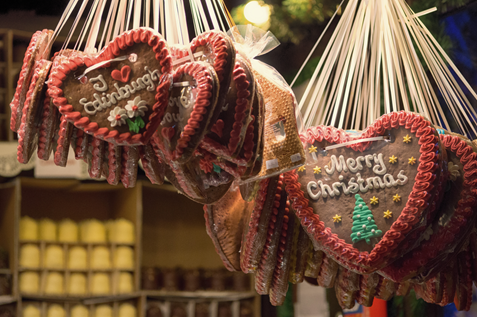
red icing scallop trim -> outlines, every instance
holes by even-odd
[[[120,162],[122,154],[122,147],[116,145],[112,143],[108,143],[108,171],[109,173],[107,177],[107,182],[112,185],[116,185],[119,183],[121,176],[121,162]]]
[[[429,197],[428,192],[430,183],[434,180],[434,172],[438,166],[438,140],[434,130],[428,121],[416,114],[402,111],[384,115],[365,130],[359,139],[383,135],[386,130],[403,127],[412,131],[419,140],[421,156],[419,163],[417,176],[407,204],[398,218],[371,252],[361,252],[331,232],[331,228],[326,228],[318,215],[314,213],[313,208],[309,206],[309,200],[305,197],[298,179],[298,174],[294,171],[285,173],[286,188],[293,207],[302,225],[314,242],[323,246],[329,254],[349,269],[362,273],[369,273],[385,263],[387,257],[400,243],[405,238],[405,234],[411,230],[413,225],[417,223],[429,204]],[[324,139],[331,143],[342,143],[351,139],[349,135],[341,129],[319,126],[308,130],[300,136],[302,142],[312,144],[316,141],[320,142]],[[371,142],[363,142],[347,146],[357,151],[363,152],[369,146]]]
[[[85,56],[78,56],[72,57],[60,64],[51,75],[49,81],[50,96],[54,98],[54,103],[68,120],[73,122],[75,126],[96,137],[108,141],[114,140],[117,143],[123,145],[146,143],[152,135],[162,119],[168,100],[169,89],[171,84],[168,78],[169,74],[172,70],[172,60],[167,45],[166,41],[161,38],[160,35],[147,28],[138,28],[121,34],[117,37],[101,52],[99,56],[92,58]],[[155,58],[160,61],[162,74],[156,89],[155,103],[152,108],[152,112],[146,125],[143,134],[137,134],[133,135],[129,132],[119,134],[117,131],[111,131],[107,128],[100,128],[96,122],[92,122],[86,117],[82,117],[80,112],[74,110],[65,97],[61,88],[64,79],[70,72],[74,71],[79,67],[85,66],[89,67],[103,61],[113,59],[121,54],[121,50],[140,42],[148,44],[156,54]]]
[[[58,125],[59,124],[58,119],[59,114],[57,109],[51,105],[51,98],[46,90],[45,97],[43,107],[43,111],[41,117],[41,122],[39,127],[38,136],[38,149],[37,154],[38,158],[44,160],[48,160],[51,152],[53,142],[55,137],[55,133]]]
[[[240,63],[236,61],[233,73],[233,80],[235,83],[237,91],[236,96],[236,102],[234,118],[235,120],[227,146],[222,145],[209,137],[205,136],[201,146],[208,149],[210,151],[226,158],[230,161],[243,166],[250,159],[244,158],[233,158],[233,155],[236,150],[241,139],[241,133],[247,109],[251,107],[249,100],[250,93],[249,89],[250,87],[250,83],[244,70]],[[218,132],[222,135],[220,127],[216,127],[220,120],[212,127],[212,132],[214,132],[221,137]],[[250,141],[250,137],[245,139],[249,143],[246,145],[247,149],[253,148],[253,134]],[[246,154],[250,158],[253,154],[249,149]],[[246,133],[250,132],[248,127]]]
[[[282,230],[275,227],[280,225],[278,217],[280,217],[279,212],[282,189],[283,182],[282,181],[282,177],[281,175],[275,192],[274,200],[272,206],[272,212],[270,216],[270,220],[268,224],[267,234],[260,261],[257,268],[257,272],[255,278],[255,288],[258,294],[264,295],[268,293],[269,288],[269,284],[266,277],[268,274],[267,270],[274,270],[274,268],[267,268],[267,262],[271,252],[272,253],[274,252],[270,249],[273,247],[280,247],[278,246],[272,246],[275,230]],[[285,221],[288,222],[288,215],[284,212],[283,216],[283,220],[282,227],[285,225]],[[278,240],[278,244],[280,244],[282,240]],[[287,200],[287,204],[289,207],[289,203]],[[289,209],[285,208],[285,212]],[[275,267],[275,262],[273,264]]]
[[[102,174],[102,169],[103,159],[104,157],[103,152],[105,149],[105,142],[99,139],[95,138],[94,137],[91,143],[91,160],[89,163],[89,170],[88,170],[90,177],[94,179],[98,179],[101,178]]]
[[[251,107],[248,99],[247,99],[250,95],[249,89],[250,85],[244,70],[239,63],[236,63],[235,68],[233,72],[233,79],[237,88],[237,97],[236,102],[233,128],[230,134],[230,138],[228,146],[228,150],[232,153],[237,149],[238,144],[240,140],[240,136],[246,114],[246,110]]]
[[[438,256],[449,244],[453,244],[454,241],[461,240],[467,231],[462,229],[468,227],[467,223],[469,218],[471,218],[477,203],[476,195],[477,193],[477,153],[474,152],[471,146],[457,136],[449,135],[440,135],[440,139],[446,149],[454,153],[459,159],[463,167],[464,177],[464,181],[462,185],[461,199],[457,202],[453,215],[444,228],[440,226],[438,231],[431,235],[429,240],[421,242],[420,246],[409,255],[406,255],[406,259],[398,269],[392,265],[381,270],[394,280],[399,281],[405,278],[409,273],[417,270],[427,264],[428,261]]]
[[[18,135],[17,158],[20,163],[26,164],[30,158],[30,156],[34,149],[31,149],[33,141],[34,133],[31,129],[35,130],[36,126],[30,126],[29,119],[30,121],[31,117],[37,115],[33,113],[29,114],[30,111],[34,111],[35,107],[37,107],[40,102],[38,95],[41,93],[44,82],[39,82],[42,75],[46,79],[48,75],[43,72],[48,72],[52,62],[45,60],[40,60],[34,64],[34,69],[30,84],[22,110],[21,122],[18,131]],[[36,102],[38,104],[32,104],[32,102]]]
[[[214,31],[210,31],[201,34],[192,40],[190,47],[193,52],[200,46],[204,46],[210,44],[212,52],[215,56],[213,66],[216,72],[218,78],[221,83],[225,76],[225,67],[227,63],[227,59],[228,55],[227,50],[227,41],[224,34],[220,32]]]
[[[294,215],[290,215],[289,209],[290,205],[289,199],[287,200],[283,218],[283,222],[277,253],[277,259],[273,274],[272,280],[270,288],[270,300],[272,304],[276,306],[282,304],[282,299],[284,296],[279,290],[283,288],[288,289],[288,273],[287,269],[289,264],[283,262],[289,259],[285,259],[286,255],[287,243],[291,243],[290,239],[288,236],[289,216],[294,217]],[[293,234],[293,230],[289,233]],[[286,285],[282,284],[286,283]]]
[[[208,112],[207,108],[211,105],[210,100],[214,86],[213,81],[214,80],[207,68],[206,64],[198,63],[189,63],[179,66],[173,76],[173,82],[179,81],[183,74],[188,74],[194,78],[197,84],[197,96],[190,116],[177,142],[176,148],[172,154],[172,159],[178,159],[183,154],[184,149],[188,147],[191,137],[197,133],[196,129],[200,128],[200,124],[204,119],[203,114]]]
[[[260,219],[263,209],[265,203],[267,199],[268,186],[270,181],[270,177],[260,181],[259,187],[255,201],[255,205],[249,223],[249,229],[246,235],[244,244],[242,242],[241,268],[244,273],[250,273],[254,272],[254,268],[250,265],[251,257],[251,250],[256,236],[258,231],[258,227]]]
[[[124,146],[123,149],[121,163],[121,181],[125,188],[131,188],[135,186],[137,178],[137,172],[139,157],[138,151],[137,147],[131,146]]]
[[[58,166],[65,167],[67,163],[69,147],[74,126],[66,120],[64,116],[60,116],[60,125],[58,133],[57,147],[54,156],[54,163]]]
[[[17,120],[19,120],[17,112],[18,112],[18,108],[21,102],[20,98],[24,89],[28,86],[30,82],[28,77],[30,69],[28,65],[36,48],[37,43],[40,37],[45,30],[41,31],[38,31],[34,33],[27,48],[23,61],[23,64],[19,76],[14,96],[10,104],[11,110],[11,114],[10,129],[14,132],[16,132]],[[33,68],[33,65],[29,66]]]

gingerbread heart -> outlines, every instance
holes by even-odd
[[[226,194],[218,201],[212,205],[204,205],[204,214],[206,225],[206,230],[213,243],[215,248],[225,267],[230,271],[241,271],[240,266],[240,248],[245,221],[249,218],[254,206],[253,202],[247,202],[242,199],[238,188],[230,188]]]
[[[159,143],[166,159],[178,161],[180,163],[184,163],[190,160],[195,150],[199,145],[205,134],[208,126],[212,118],[217,103],[218,91],[218,82],[216,74],[213,68],[208,63],[202,62],[194,62],[182,65],[175,70],[173,78],[174,84],[170,93],[170,99],[166,108],[163,120],[160,124],[157,135],[160,141]]]
[[[322,249],[341,265],[356,272],[366,274],[377,270],[409,250],[399,250],[400,242],[404,241],[409,233],[426,225],[428,209],[433,192],[440,180],[439,167],[442,161],[437,133],[428,121],[416,114],[405,112],[395,112],[381,117],[361,134],[356,136],[335,128],[321,126],[309,129],[301,136],[307,155],[307,164],[299,169],[285,174],[285,182],[295,210],[316,248]]]
[[[140,145],[145,144],[156,130],[163,116],[168,99],[172,67],[172,63],[167,44],[158,33],[151,29],[145,28],[138,28],[121,34],[105,47],[101,53],[96,57],[73,56],[68,58],[52,71],[49,83],[49,93],[55,104],[68,121],[73,122],[75,126],[100,139],[120,145]]]
[[[250,114],[255,94],[255,81],[251,69],[244,59],[237,55],[232,81],[225,98],[226,100],[218,119],[212,127],[211,130],[204,139],[201,146],[213,153],[238,164],[245,165],[249,162],[250,158],[237,157],[241,150],[243,145],[249,124],[252,119]]]

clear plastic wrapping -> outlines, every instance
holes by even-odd
[[[262,251],[266,240],[270,219],[276,196],[277,191],[281,191],[282,183],[279,176],[275,176],[275,177],[261,181],[255,202],[254,210],[245,228],[243,236],[243,241],[241,247],[241,268],[244,273],[252,273],[256,271],[258,267]]]
[[[148,178],[152,184],[162,185],[164,181],[165,169],[164,165],[165,163],[156,155],[152,145],[149,143],[139,147],[140,151],[140,155],[142,166]]]
[[[319,274],[317,278],[318,285],[327,288],[333,288],[335,283],[336,277],[338,273],[339,265],[329,257],[325,255],[324,254],[322,265],[321,265]]]
[[[306,267],[305,271],[304,276],[317,279],[318,278],[325,255],[323,251],[319,250],[314,250],[313,244],[310,243],[309,250],[309,255],[307,259]]]
[[[139,157],[139,152],[137,146],[123,146],[121,165],[121,182],[125,188],[131,188],[135,186],[137,178],[137,173]]]
[[[378,274],[374,273],[367,275],[360,275],[360,279],[359,292],[357,298],[357,302],[361,305],[368,307],[372,306],[377,287],[380,279]]]
[[[360,275],[344,268],[340,267],[336,282],[335,283],[335,291],[338,302],[342,308],[350,309],[354,307],[356,298],[357,298],[360,287],[359,280],[360,282]]]
[[[294,253],[292,253],[291,258],[292,263],[290,267],[289,277],[289,281],[294,284],[299,283],[303,281],[308,262],[308,259],[312,256],[313,252],[311,241],[301,225],[299,219],[295,219],[295,226],[296,228],[294,232],[295,237],[293,243]]]
[[[221,199],[212,205],[204,205],[204,215],[206,222],[206,230],[213,243],[218,254],[226,268],[230,271],[241,271],[240,266],[240,249],[244,228],[253,210],[254,202],[247,202],[242,199],[238,187],[233,185]]]
[[[257,56],[267,53],[279,44],[275,37],[269,32],[264,31],[250,25],[245,26],[234,26],[228,33],[233,40],[238,52],[249,59],[256,79],[261,86],[265,102],[264,145],[261,170],[258,175],[247,180],[249,181],[282,173],[302,165],[305,161],[305,155],[299,137],[296,116],[296,99],[291,89],[281,75],[272,67],[254,59]]]

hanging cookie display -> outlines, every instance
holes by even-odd
[[[405,241],[407,234],[412,230],[426,225],[428,204],[440,179],[439,166],[443,156],[439,154],[439,146],[437,134],[428,121],[412,113],[401,112],[383,116],[357,137],[336,128],[319,126],[308,130],[302,136],[307,156],[307,164],[293,172],[285,173],[288,192],[293,201],[293,206],[304,227],[312,239],[316,248],[322,248],[340,264],[347,268],[360,273],[369,273],[378,269],[408,250],[399,249],[400,242]]]
[[[49,84],[49,93],[62,114],[77,127],[99,139],[122,145],[138,145],[145,144],[156,130],[163,116],[167,105],[169,89],[171,82],[172,63],[167,44],[157,32],[147,28],[138,28],[121,34],[108,44],[98,56],[92,58],[80,56],[69,57],[53,70]]]

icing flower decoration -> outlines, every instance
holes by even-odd
[[[311,146],[310,148],[309,146],[309,153],[316,153],[317,151],[317,147],[316,147],[312,145]]]
[[[144,116],[146,111],[148,110],[146,102],[147,101],[141,100],[140,96],[138,96],[132,100],[127,101],[127,105],[125,107],[126,111],[127,109],[127,114],[129,118],[133,118],[139,116]]]
[[[123,124],[127,123],[126,122],[127,117],[126,110],[119,107],[115,107],[114,109],[110,111],[110,115],[107,120],[111,122],[111,127],[120,126]]]
[[[333,218],[333,222],[336,223],[340,222],[342,221],[342,217],[336,214]]]
[[[370,202],[373,206],[374,205],[378,204],[379,200],[377,197],[373,196],[370,200]]]
[[[454,162],[449,162],[448,165],[448,169],[450,176],[451,181],[455,181],[460,175],[459,167],[458,165],[453,163]]]
[[[414,165],[416,163],[416,159],[413,157],[409,158],[408,161],[409,165]]]
[[[397,194],[393,196],[393,200],[394,202],[398,202],[401,201],[401,196],[398,195],[400,194]]]
[[[315,166],[317,167],[313,168],[314,174],[320,174],[321,172],[321,167]]]
[[[411,138],[407,133],[407,135],[403,137],[403,142],[405,143],[409,143],[411,142]]]
[[[384,216],[383,217],[387,219],[391,218],[392,216],[392,212],[388,210],[384,212]]]
[[[397,156],[396,158],[393,154],[390,158],[389,156],[389,161],[392,165],[393,164],[397,162]]]
[[[298,168],[298,172],[302,172],[305,171],[305,166],[302,166]]]

